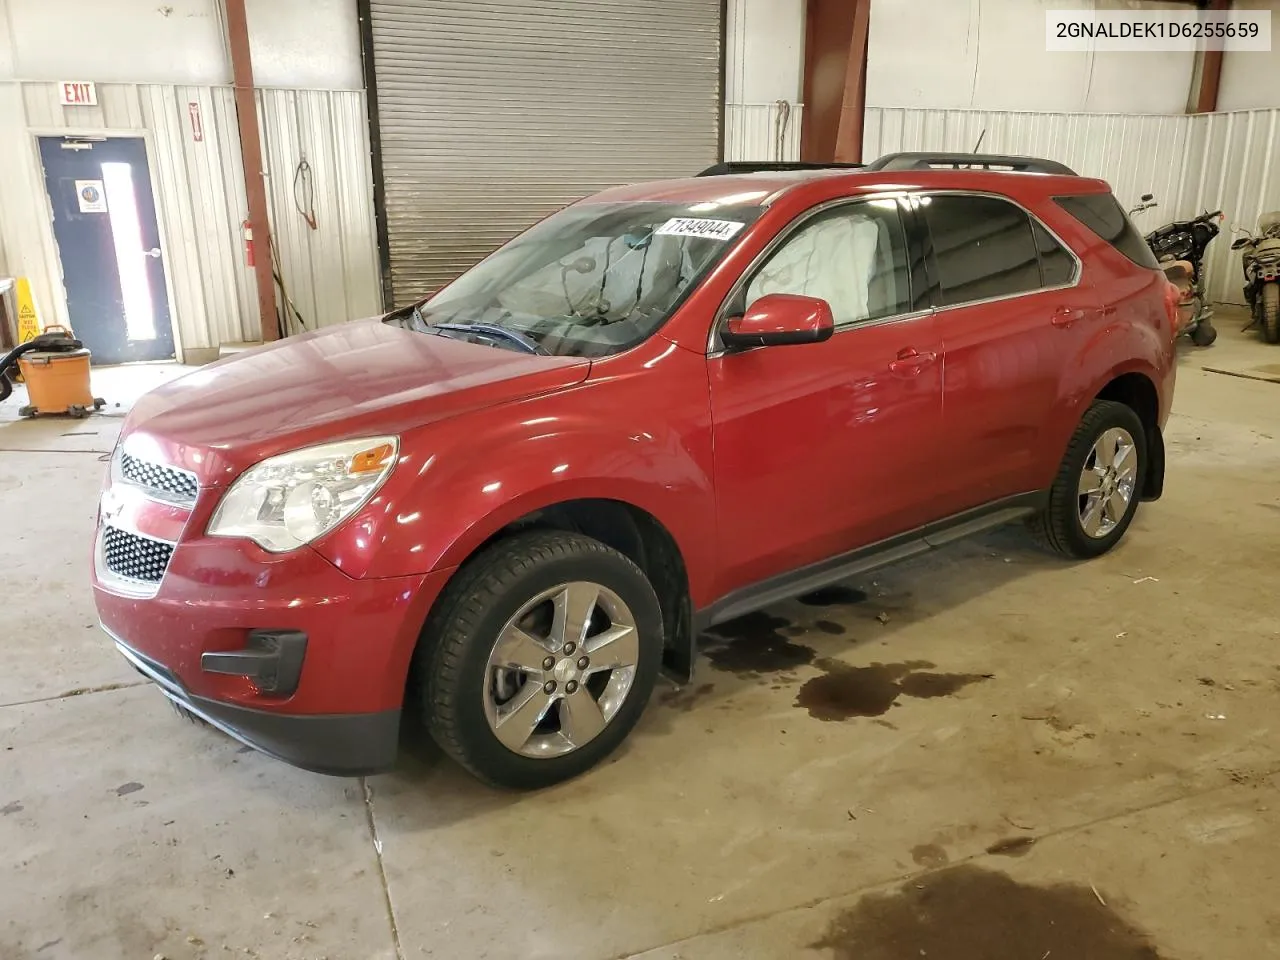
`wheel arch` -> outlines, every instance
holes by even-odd
[[[1165,471],[1165,455],[1163,437],[1159,422],[1160,410],[1159,394],[1153,379],[1142,371],[1130,370],[1112,376],[1095,394],[1091,401],[1106,400],[1120,403],[1134,410],[1143,424],[1147,450],[1147,466],[1142,480],[1141,499],[1145,501],[1157,500],[1162,494]]]
[[[662,612],[664,628],[663,669],[680,682],[688,682],[692,677],[695,646],[693,628],[691,591],[685,555],[673,533],[654,513],[632,502],[608,497],[583,496],[547,502],[507,519],[478,537],[472,535],[464,551],[451,556],[451,565],[457,565],[451,580],[459,575],[474,559],[496,543],[514,534],[536,529],[572,532],[593,538],[623,554],[639,566],[654,588]],[[424,629],[439,604],[438,597],[424,622]]]

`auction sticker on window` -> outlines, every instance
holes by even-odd
[[[743,228],[744,224],[739,222],[700,218],[672,218],[654,230],[655,235],[663,235],[682,236],[727,241]]]

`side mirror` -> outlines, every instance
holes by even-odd
[[[829,339],[834,331],[834,320],[830,306],[825,300],[803,296],[783,294],[769,294],[755,301],[747,310],[744,316],[729,318],[721,335],[726,346],[739,349],[761,346],[790,345],[822,342]]]
[[[1231,244],[1231,250],[1239,250],[1251,244],[1252,240],[1247,237],[1240,237]]]

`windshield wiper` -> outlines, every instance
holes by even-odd
[[[427,323],[422,313],[419,305],[414,305],[411,312],[410,317],[414,327],[421,332],[429,332],[430,324]]]
[[[550,355],[548,351],[529,337],[517,331],[496,325],[481,323],[424,323],[424,329],[428,332],[439,330],[453,332],[472,332],[495,338],[502,339],[515,344],[528,353],[540,355]],[[422,320],[419,313],[417,319]]]

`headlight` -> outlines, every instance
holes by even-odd
[[[360,439],[305,448],[262,461],[237,479],[222,500],[208,526],[209,536],[246,537],[270,552],[284,552],[298,548],[328,532],[363,507],[391,473],[398,456],[398,438],[393,436]]]

